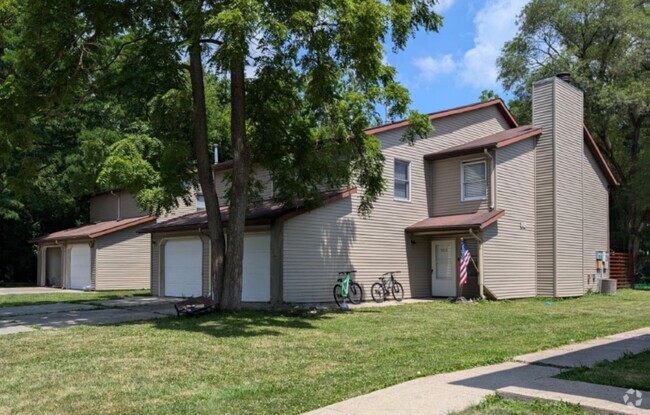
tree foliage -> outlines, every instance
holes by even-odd
[[[433,11],[434,0],[263,1],[259,0],[145,0],[136,2],[81,0],[54,2],[47,0],[27,0],[8,8],[17,11],[20,43],[11,54],[16,76],[10,83],[16,90],[13,114],[21,114],[22,120],[7,120],[2,131],[23,127],[13,135],[21,145],[40,141],[39,128],[50,120],[83,115],[74,125],[74,151],[66,157],[66,174],[77,179],[74,184],[85,189],[119,186],[134,192],[141,206],[154,213],[167,209],[189,194],[189,184],[199,184],[205,196],[212,247],[214,290],[221,289],[236,308],[241,286],[241,255],[243,248],[243,217],[252,202],[250,172],[256,163],[271,171],[277,198],[288,205],[301,198],[317,205],[322,187],[334,188],[357,185],[363,188],[360,213],[367,214],[385,186],[382,176],[383,159],[378,140],[363,131],[379,119],[374,107],[379,103],[389,106],[391,118],[409,117],[413,124],[404,138],[410,143],[431,130],[430,122],[422,115],[409,110],[409,92],[395,80],[396,70],[384,62],[384,43],[392,43],[394,50],[402,49],[417,30],[437,31],[442,19]],[[221,152],[234,158],[229,205],[228,241],[229,255],[225,257],[224,232],[208,159],[213,142],[221,145]]]
[[[531,116],[530,103],[532,82],[568,70],[574,83],[585,92],[585,121],[622,185],[612,191],[612,246],[638,253],[644,233],[648,244],[648,224],[650,220],[650,188],[646,179],[650,144],[649,120],[650,102],[650,15],[644,2],[628,0],[533,0],[521,12],[518,34],[505,45],[498,61],[501,79],[505,88],[516,95],[512,110],[521,122],[529,122]]]

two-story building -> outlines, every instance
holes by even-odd
[[[361,218],[357,213],[363,188],[324,191],[324,204],[317,209],[287,208],[273,201],[273,181],[268,173],[260,169],[254,173],[265,185],[264,200],[249,211],[245,236],[242,301],[254,303],[307,303],[332,301],[332,289],[339,271],[357,269],[356,279],[368,294],[370,286],[386,271],[402,270],[398,276],[407,297],[489,296],[498,299],[538,296],[561,297],[578,296],[596,287],[596,252],[609,250],[608,189],[617,183],[583,123],[583,92],[558,77],[537,81],[533,89],[533,125],[519,126],[500,99],[429,114],[435,132],[409,146],[402,139],[408,121],[396,122],[367,130],[380,139],[385,160],[384,173],[388,188],[376,202],[370,218]],[[139,232],[152,233],[151,278],[152,294],[162,296],[210,295],[209,243],[205,212],[197,212],[149,226]],[[474,260],[467,286],[458,288],[458,259],[461,240],[465,240]],[[224,175],[233,165],[229,161],[214,166],[218,194],[223,197],[227,185]],[[227,209],[223,208],[222,217],[227,220]]]
[[[37,284],[70,289],[105,290],[130,289],[149,289],[151,281],[151,235],[138,233],[140,229],[160,221],[197,211],[201,202],[193,193],[191,204],[185,205],[181,200],[177,209],[161,217],[151,216],[139,208],[133,195],[123,190],[113,190],[94,194],[90,201],[90,215],[88,224],[75,228],[59,231],[37,238],[31,241],[38,244]]]

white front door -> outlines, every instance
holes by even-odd
[[[202,268],[203,246],[202,241],[196,237],[192,239],[180,239],[167,241],[164,245],[164,295],[171,297],[197,297],[202,295]]]
[[[270,233],[265,232],[263,233],[246,233],[244,237],[243,273],[242,288],[242,301],[247,302],[270,302],[270,269],[271,263],[270,250],[271,242]]]
[[[72,246],[70,250],[70,287],[73,289],[83,289],[91,286],[91,250],[89,245],[83,244]]]
[[[454,240],[442,240],[440,241],[432,241],[431,245],[432,281],[432,297],[455,297],[457,294],[456,271],[456,252]]]

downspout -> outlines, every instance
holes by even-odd
[[[121,218],[121,194],[115,194],[113,190],[111,190],[110,193],[112,196],[117,197],[117,220],[120,220]]]
[[[488,149],[484,149],[484,153],[490,159],[489,168],[489,180],[490,186],[488,194],[488,207],[490,211],[494,210],[495,206],[495,182],[494,178],[495,174],[495,160],[493,156],[489,153]]]
[[[479,294],[482,299],[486,298],[484,294],[483,261],[483,250],[482,239],[474,233],[470,227],[469,232],[472,237],[477,240],[478,245],[479,267],[479,276],[478,280],[479,290]]]
[[[214,295],[212,288],[213,281],[212,280],[212,250],[211,241],[210,237],[203,232],[201,228],[198,228],[199,235],[202,242],[203,242],[203,237],[206,237],[208,241],[208,289],[211,297],[213,301],[217,300]],[[217,157],[216,153],[217,151],[217,146],[215,144],[215,161]]]

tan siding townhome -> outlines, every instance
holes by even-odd
[[[607,276],[596,269],[596,253],[608,251],[608,191],[617,183],[582,122],[583,92],[557,76],[535,83],[533,90],[533,124],[519,126],[500,99],[429,114],[434,130],[428,137],[409,144],[402,139],[409,122],[401,121],[366,130],[380,140],[385,160],[383,174],[387,187],[366,219],[358,214],[364,188],[324,190],[322,206],[309,211],[300,203],[289,208],[274,200],[273,174],[258,165],[253,173],[262,184],[261,201],[251,207],[246,220],[242,302],[249,304],[314,303],[333,302],[333,288],[341,271],[354,271],[354,279],[362,286],[367,301],[371,285],[387,271],[398,271],[397,278],[403,285],[406,297],[481,297],[504,299],[538,296],[559,297],[576,296],[597,288],[599,279]],[[152,235],[151,256],[151,284],[154,295],[167,296],[210,295],[209,242],[206,237],[207,223],[205,212],[196,212],[144,227],[139,232]],[[229,186],[227,176],[233,162],[225,162],[213,166],[218,194],[223,199]],[[461,253],[470,253],[466,284],[461,284]],[[227,226],[228,210],[222,206],[221,216]]]

